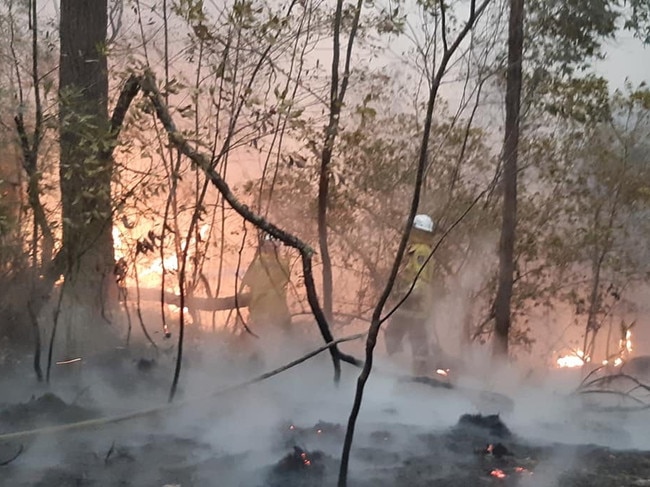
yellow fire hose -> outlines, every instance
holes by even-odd
[[[148,409],[133,412],[118,416],[98,418],[71,423],[44,427],[36,429],[21,431],[0,435],[0,442],[25,439],[40,435],[45,435],[91,428],[110,424],[114,424],[156,414],[174,408],[189,404],[211,399],[246,387],[274,376],[291,368],[319,354],[337,344],[362,338],[367,333],[361,333],[332,341],[283,366],[255,377],[245,382],[225,387],[203,398],[188,399],[163,405]]]

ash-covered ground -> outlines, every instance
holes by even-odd
[[[218,486],[283,487],[336,485],[343,439],[359,371],[346,365],[340,385],[333,385],[330,358],[325,354],[268,380],[223,394],[212,394],[274,368],[317,346],[317,341],[288,353],[279,354],[252,368],[217,347],[189,351],[181,379],[180,393],[174,406],[166,407],[174,354],[151,354],[121,350],[54,369],[50,388],[35,383],[26,358],[5,369],[0,379],[0,435],[70,422],[119,417],[132,412],[160,407],[159,411],[118,422],[96,422],[80,428],[0,440],[0,486]],[[410,381],[380,358],[367,388],[354,440],[348,485],[364,487],[377,486],[650,486],[650,412],[596,412],[586,406],[585,398],[569,394],[578,376],[551,376],[538,381],[522,380],[514,370],[484,370],[483,375],[455,379],[457,388],[449,389]]]

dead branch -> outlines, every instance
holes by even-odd
[[[158,117],[168,134],[170,142],[184,155],[201,168],[214,186],[219,190],[223,197],[239,215],[249,222],[291,247],[299,251],[302,259],[304,277],[308,300],[322,335],[327,344],[334,341],[326,319],[317,298],[312,270],[312,263],[313,249],[300,239],[276,226],[254,212],[246,205],[242,203],[235,197],[227,183],[214,168],[210,157],[194,149],[177,129],[162,96],[157,87],[154,76],[151,72],[147,72],[142,79],[142,88],[145,94],[151,101]],[[329,348],[335,371],[335,382],[340,381],[340,361],[342,360],[357,366],[361,365],[360,361],[355,358],[343,353],[342,354],[335,345]]]
[[[628,391],[628,394],[638,389],[643,389],[650,392],[650,386],[640,381],[636,378],[627,374],[620,372],[622,373],[608,375],[603,377],[596,378],[588,382],[583,382],[578,388],[577,392],[581,392],[585,390],[590,387],[597,386],[600,384],[607,384],[617,379],[625,379],[630,381],[635,384],[635,387]],[[589,375],[591,375],[596,371],[592,371]]]
[[[582,395],[594,394],[595,395],[599,394],[608,395],[612,395],[621,397],[627,399],[629,399],[642,405],[649,405],[640,399],[633,396],[629,393],[610,389],[594,389],[592,390],[585,390],[578,392]]]
[[[122,88],[112,114],[110,122],[110,142],[109,147],[102,152],[101,156],[104,158],[110,157],[114,150],[117,139],[121,131],[126,114],[133,100],[138,93],[140,88],[140,78],[134,74],[131,74]]]
[[[589,382],[589,379],[595,374],[601,370],[606,366],[604,365],[600,365],[600,366],[592,370],[581,382],[576,391],[576,392],[581,389],[585,387],[591,386],[591,382]]]

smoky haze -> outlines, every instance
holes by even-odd
[[[342,436],[350,410],[357,370],[346,365],[340,385],[333,385],[330,360],[325,354],[262,382],[209,398],[212,393],[244,381],[264,370],[272,370],[318,345],[314,339],[301,340],[279,350],[267,337],[262,362],[254,366],[208,340],[195,349],[186,364],[178,405],[166,406],[160,386],[167,382],[172,362],[162,354],[155,369],[135,372],[135,363],[115,361],[101,366],[85,365],[67,387],[65,373],[57,372],[56,393],[65,401],[97,412],[103,417],[112,417],[138,410],[161,408],[157,413],[118,422],[2,443],[3,455],[9,456],[18,443],[25,445],[25,452],[2,472],[9,485],[68,485],[76,478],[109,486],[120,479],[128,485],[209,485],[256,486],[269,485],[269,470],[296,445],[307,451],[321,451],[334,460],[326,467],[334,471],[340,454]],[[571,394],[581,379],[577,370],[558,370],[541,378],[528,378],[517,366],[498,367],[480,350],[470,356],[472,374],[456,377],[457,389],[450,390],[404,381],[409,369],[380,354],[367,389],[356,436],[351,465],[351,483],[365,486],[368,479],[379,478],[378,461],[386,478],[425,450],[429,435],[443,435],[455,425],[462,414],[499,414],[513,434],[530,444],[543,445],[567,444],[564,450],[540,462],[526,485],[554,485],[561,474],[576,466],[568,452],[582,444],[602,445],[616,449],[650,449],[647,413],[588,412],[582,397]],[[2,390],[11,392],[2,402],[29,402],[30,395],[45,391],[3,378]],[[476,454],[470,450],[458,453],[459,458],[470,459]],[[478,439],[473,445],[478,448],[485,446]]]

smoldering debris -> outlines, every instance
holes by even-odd
[[[319,396],[301,393],[299,402],[286,391],[295,389],[295,378],[287,382],[266,383],[211,402],[184,406],[150,418],[67,434],[58,434],[51,443],[45,437],[27,445],[23,454],[0,471],[0,477],[10,485],[18,487],[60,485],[121,485],[128,487],[159,485],[246,487],[295,487],[336,485],[348,407],[327,389]],[[650,453],[613,451],[602,447],[584,447],[532,442],[521,436],[523,423],[510,415],[481,415],[466,401],[457,400],[454,394],[440,388],[401,385],[400,394],[395,394],[393,380],[371,391],[363,419],[355,435],[350,467],[350,484],[361,487],[496,485],[525,487],[558,486],[566,487],[638,485],[650,478]],[[51,410],[73,406],[55,396],[31,399],[33,403],[51,404]],[[11,458],[20,445],[14,441],[0,446],[0,461]],[[159,365],[140,376],[156,375]],[[525,413],[529,423],[536,410]],[[593,469],[600,472],[600,479],[594,479]],[[557,466],[556,457],[564,462]]]
[[[511,456],[512,454],[509,449],[499,442],[494,444],[492,443],[487,444],[485,448],[479,452],[485,455],[491,455],[496,458],[500,459],[506,456]]]
[[[319,421],[311,426],[300,426],[299,424],[291,422],[286,422],[281,425],[279,433],[279,446],[283,448],[290,448],[295,445],[322,445],[326,443],[341,445],[345,435],[345,430],[342,425],[323,421]]]
[[[293,446],[293,451],[281,459],[270,471],[266,479],[267,487],[317,487],[323,484],[325,469],[325,454],[320,451],[314,451],[310,452],[297,446]]]
[[[341,439],[345,429],[343,424],[323,421],[307,424],[269,421],[267,431],[259,430],[260,443],[240,453],[233,453],[227,436],[221,435],[219,442],[206,442],[193,437],[193,430],[148,434],[145,429],[138,434],[131,429],[104,431],[99,439],[77,437],[66,446],[65,454],[56,464],[41,470],[36,478],[29,450],[1,473],[14,486],[39,485],[112,485],[119,483],[125,487],[139,487],[145,485],[218,485],[226,487],[316,487],[335,484],[338,473]],[[650,452],[623,452],[595,446],[543,445],[532,444],[521,438],[497,415],[486,416],[465,414],[460,416],[456,425],[440,431],[426,431],[426,427],[391,423],[374,426],[366,424],[359,429],[352,458],[351,482],[357,487],[414,487],[474,485],[521,487],[546,485],[565,487],[639,485],[650,477]],[[555,458],[572,459],[569,463],[549,468]],[[268,434],[276,440],[262,445],[261,439]]]
[[[508,438],[512,436],[511,432],[505,424],[501,420],[499,415],[464,414],[460,418],[455,428],[456,432],[460,433],[461,431],[468,432],[475,435],[484,433],[501,438]]]

